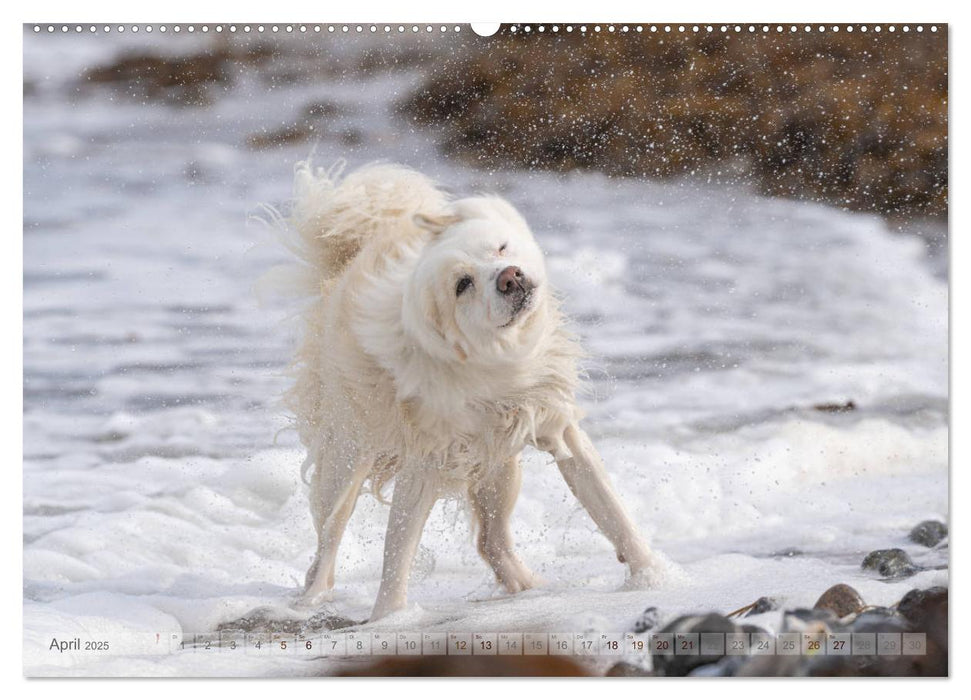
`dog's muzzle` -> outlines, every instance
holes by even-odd
[[[510,300],[514,306],[521,305],[521,300],[528,296],[535,286],[532,282],[523,272],[518,266],[508,266],[500,272],[497,279],[496,286],[499,293]]]
[[[500,295],[507,300],[511,309],[511,317],[506,326],[510,325],[520,313],[529,305],[535,285],[518,266],[508,266],[499,273],[496,283],[496,288]]]

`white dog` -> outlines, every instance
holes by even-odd
[[[552,454],[567,484],[629,567],[628,587],[653,586],[659,563],[637,532],[611,486],[602,462],[579,424],[581,413],[575,401],[578,347],[567,331],[546,277],[542,255],[525,221],[509,203],[497,197],[481,196],[452,200],[421,174],[396,165],[369,165],[342,179],[301,162],[298,167],[290,222],[314,285],[313,303],[305,309],[305,335],[296,359],[296,382],[288,397],[307,454],[304,476],[312,469],[310,502],[318,539],[316,558],[306,577],[305,599],[314,602],[333,587],[337,549],[362,487],[368,480],[375,494],[391,478],[395,480],[384,552],[382,581],[371,619],[375,620],[406,605],[409,572],[427,516],[438,498],[460,494],[469,497],[476,522],[478,550],[505,589],[513,593],[532,587],[536,580],[514,551],[509,520],[521,483],[519,455],[527,444]]]

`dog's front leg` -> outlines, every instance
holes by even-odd
[[[588,512],[600,530],[614,546],[619,560],[628,564],[630,568],[630,577],[628,584],[632,586],[651,585],[655,566],[652,553],[639,534],[612,486],[602,461],[585,432],[575,424],[567,427],[562,439],[572,456],[555,455],[559,469],[572,492]]]
[[[396,475],[384,550],[382,581],[370,620],[374,621],[404,607],[407,602],[407,586],[411,566],[418,547],[423,528],[431,509],[438,497],[437,483],[424,474],[410,469],[404,469]]]

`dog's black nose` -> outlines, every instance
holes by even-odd
[[[524,294],[532,289],[534,285],[529,280],[518,266],[508,266],[499,273],[496,284],[498,292],[503,295],[518,294]]]

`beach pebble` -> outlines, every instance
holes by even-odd
[[[904,578],[912,575],[920,570],[903,550],[897,548],[872,551],[866,556],[861,565],[863,569],[875,571],[885,578]]]
[[[660,620],[660,614],[656,607],[652,606],[645,609],[640,616],[635,622],[633,627],[633,631],[639,634],[650,630],[656,627]]]
[[[704,615],[691,615],[679,617],[661,630],[662,633],[687,634],[718,633],[723,634],[739,631],[737,626],[724,616],[716,613],[711,613]],[[654,668],[658,675],[671,676],[685,676],[698,667],[716,663],[726,655],[723,646],[719,654],[678,655],[672,654],[654,656]]]
[[[930,676],[948,676],[948,650],[949,646],[948,627],[948,588],[939,586],[921,590],[915,589],[908,592],[896,606],[898,614],[908,621],[912,631],[926,634],[927,647],[926,654],[912,657],[919,663],[917,673]]]
[[[854,632],[903,632],[909,630],[908,622],[892,609],[883,607],[876,607],[867,609],[854,618],[851,623],[849,629]]]
[[[777,610],[779,606],[775,599],[768,597],[760,597],[745,614],[744,617],[748,617],[761,614],[767,612]]]
[[[855,589],[845,584],[840,583],[831,587],[821,595],[814,605],[815,610],[828,610],[835,614],[839,619],[848,615],[860,612],[865,606],[865,602]]]
[[[916,628],[927,627],[928,623],[936,624],[943,620],[946,625],[948,605],[948,589],[944,587],[933,587],[925,590],[914,589],[908,592],[896,606],[897,612],[906,619]]]
[[[245,615],[230,621],[221,623],[216,627],[216,631],[269,632],[278,632],[290,634],[314,633],[326,630],[332,630],[359,624],[352,620],[326,611],[319,612],[307,619],[292,618],[286,615],[286,611],[274,609],[269,607],[255,608]]]
[[[911,530],[909,534],[910,541],[928,547],[934,547],[948,536],[948,529],[947,525],[938,521],[928,520],[920,523]]]

